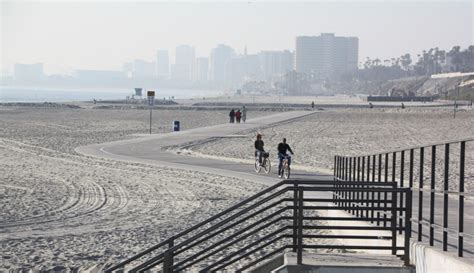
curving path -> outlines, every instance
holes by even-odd
[[[270,184],[280,180],[276,174],[275,158],[273,154],[272,167],[271,175],[257,174],[253,171],[253,165],[246,163],[238,163],[229,161],[214,159],[205,159],[196,157],[177,154],[167,151],[165,147],[176,146],[181,146],[191,143],[201,142],[210,139],[222,137],[236,137],[239,132],[267,127],[287,122],[317,113],[313,111],[293,111],[291,112],[284,112],[259,118],[249,119],[246,123],[234,124],[223,124],[212,126],[192,129],[184,131],[153,135],[137,135],[138,138],[85,146],[76,148],[76,152],[84,155],[133,162],[137,162],[160,165],[160,166],[205,172],[230,177],[249,179],[261,183]],[[322,178],[330,176],[302,171],[292,170],[292,178]]]

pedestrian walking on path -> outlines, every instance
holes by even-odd
[[[230,123],[234,123],[235,113],[234,109],[232,109],[229,114],[230,122]]]
[[[240,123],[241,119],[241,112],[239,108],[235,113],[237,123]]]
[[[242,111],[242,120],[245,124],[247,115],[247,110],[245,106],[243,106]]]

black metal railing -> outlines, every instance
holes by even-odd
[[[213,272],[231,268],[238,273],[287,250],[297,252],[297,263],[302,264],[303,250],[320,249],[364,249],[388,251],[394,255],[398,255],[409,265],[409,239],[411,235],[411,209],[412,191],[407,188],[398,188],[396,183],[362,182],[353,182],[329,180],[320,181],[312,180],[285,180],[248,198],[234,206],[112,267],[108,268],[106,272],[121,270],[129,272],[143,272],[152,268],[160,268],[164,272],[180,272],[191,269],[203,272]],[[326,214],[322,216],[321,211],[331,212],[349,209],[359,216]],[[320,239],[340,239],[349,240],[352,244],[336,244],[336,240],[321,245]],[[345,231],[344,234],[337,233],[329,234],[321,230]],[[378,240],[379,244],[364,244],[365,240]],[[402,242],[398,241],[397,231],[404,234]],[[364,221],[366,225],[355,225],[352,221]],[[370,222],[382,222],[383,226],[370,225]],[[351,231],[365,231],[365,234],[350,234]],[[383,199],[370,198],[377,195],[387,196]],[[374,216],[383,213],[384,217]],[[404,216],[404,221],[398,221]]]
[[[462,140],[428,145],[393,151],[361,156],[334,156],[334,175],[338,180],[345,181],[396,182],[398,187],[408,187],[413,190],[414,205],[413,210],[414,216],[411,220],[415,228],[412,232],[417,234],[415,240],[421,242],[426,239],[430,246],[440,245],[444,252],[450,248],[457,249],[457,257],[462,257],[466,254],[473,254],[474,234],[465,233],[464,226],[474,226],[473,217],[473,210],[474,206],[472,200],[467,203],[470,209],[466,210],[465,199],[474,197],[472,193],[466,192],[466,185],[472,187],[474,175],[474,153],[471,146],[471,153],[467,153],[467,147],[474,144],[474,139]],[[387,195],[378,193],[372,199],[385,199]],[[469,239],[469,246],[465,246],[465,238]],[[457,221],[449,221],[450,217]],[[465,223],[466,218],[471,222]],[[403,217],[398,220],[403,222]],[[403,203],[402,198],[398,202]]]

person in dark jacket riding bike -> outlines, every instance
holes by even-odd
[[[264,143],[262,139],[262,136],[259,132],[257,135],[257,138],[254,143],[255,151],[255,156],[259,158],[259,163],[262,163],[262,157],[263,153],[265,153],[264,147]]]
[[[289,145],[286,142],[286,138],[283,138],[283,141],[280,143],[278,145],[277,150],[278,148],[279,166],[278,171],[278,175],[281,175],[281,169],[283,164],[283,160],[286,156],[288,159],[288,166],[290,166],[291,162],[291,157],[287,155],[288,150],[293,156],[293,152]]]

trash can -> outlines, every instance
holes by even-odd
[[[180,121],[173,121],[173,131],[180,131]]]

